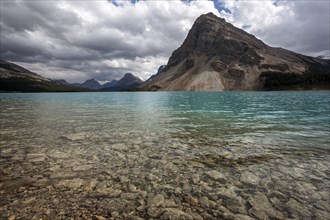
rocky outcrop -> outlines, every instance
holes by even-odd
[[[161,65],[158,69],[157,73],[153,75],[146,80],[146,82],[150,82],[157,76],[161,73],[162,73],[166,65]]]
[[[330,88],[330,61],[306,56],[299,54],[280,48],[274,48],[267,45],[252,35],[242,30],[237,28],[211,13],[199,16],[195,22],[182,45],[172,53],[166,66],[163,68],[161,73],[156,75],[152,80],[148,80],[141,86],[141,90],[170,90],[197,91],[248,90],[264,90],[297,89]]]

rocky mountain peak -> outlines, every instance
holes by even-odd
[[[128,77],[136,77],[131,73],[127,73],[123,76],[127,78]]]
[[[194,62],[194,57],[202,55],[208,57],[217,56],[225,63],[229,63],[236,59],[237,59],[249,50],[254,59],[259,59],[253,50],[256,49],[265,49],[268,47],[264,43],[252,35],[249,34],[242,30],[235,27],[231,24],[226,22],[225,19],[218,17],[212,13],[204,14],[197,18],[182,45],[172,53],[168,63],[164,70],[165,71],[181,62],[182,60],[187,59],[187,63],[186,64],[187,68],[192,67]]]
[[[120,87],[121,86],[128,86],[134,84],[141,84],[143,81],[139,78],[130,73],[126,73],[123,78],[122,78],[117,82],[116,86]]]
[[[218,17],[212,13],[204,14],[197,18],[184,41],[180,47],[174,50],[167,64],[161,73],[141,86],[150,90],[187,90],[191,91],[228,90],[254,90],[296,87],[303,84],[306,88],[306,81],[310,81],[318,87],[320,86],[315,83],[317,81],[321,83],[323,88],[326,81],[330,80],[327,69],[330,66],[329,61],[325,61],[320,59],[309,57],[283,49],[270,47],[254,36],[234,26],[223,19]],[[314,80],[314,73],[319,73],[322,80]]]

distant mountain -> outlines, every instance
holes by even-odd
[[[330,59],[330,55],[321,55],[316,58],[318,58],[328,60]]]
[[[106,88],[113,87],[117,84],[118,80],[113,80],[111,81],[106,83],[102,85],[101,84],[101,89]]]
[[[118,81],[119,80],[113,80],[102,85],[97,81],[95,79],[91,79],[87,80],[83,83],[69,83],[63,79],[58,79],[60,80],[51,80],[54,82],[61,83],[59,84],[73,86],[83,88],[87,88],[93,90],[97,90],[105,88],[107,88],[115,86]]]
[[[91,79],[87,80],[83,83],[71,83],[71,84],[62,79],[58,80],[51,80],[54,82],[60,83],[60,84],[73,86],[83,88],[87,88],[92,90],[103,91],[117,91],[128,90],[132,90],[141,85],[143,82],[142,80],[130,73],[126,73],[122,79],[118,80],[113,80],[102,85],[97,81],[95,79]]]
[[[126,73],[123,78],[122,78],[117,82],[115,86],[101,89],[103,91],[117,91],[128,90],[132,90],[136,88],[142,84],[144,82],[139,78],[130,73]]]
[[[194,23],[186,38],[181,46],[173,52],[167,64],[157,76],[141,85],[138,89],[145,90],[162,90],[169,91],[173,90],[190,91],[212,91],[235,90],[279,90],[322,89],[330,89],[330,61],[298,54],[281,48],[270,47],[254,36],[236,27],[211,13],[200,16]]]
[[[101,86],[99,82],[94,79],[91,79],[87,80],[83,83],[73,83],[70,85],[78,87],[85,88],[93,90],[97,90],[101,88]]]
[[[55,82],[41,76],[13,63],[7,62],[0,59],[0,91],[11,92],[65,92],[86,91],[90,91],[86,89],[82,89],[70,86],[62,85],[61,83]]]
[[[69,86],[73,86],[65,80],[63,79],[51,79],[51,81],[64,85]]]

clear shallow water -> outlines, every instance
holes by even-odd
[[[140,93],[58,93],[36,94],[0,94],[0,173],[1,219],[13,215],[24,218],[57,217],[86,218],[97,215],[112,218],[124,219],[137,217],[150,218],[216,219],[269,218],[310,218],[325,219],[329,216],[330,118],[330,92],[249,92],[197,93],[172,92]]]

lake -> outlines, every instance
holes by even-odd
[[[115,93],[4,93],[0,95],[0,219],[14,218],[33,219],[89,219],[150,219],[251,219],[293,218],[300,219],[328,219],[330,212],[329,203],[330,177],[330,92],[310,91],[306,92],[125,92]]]

